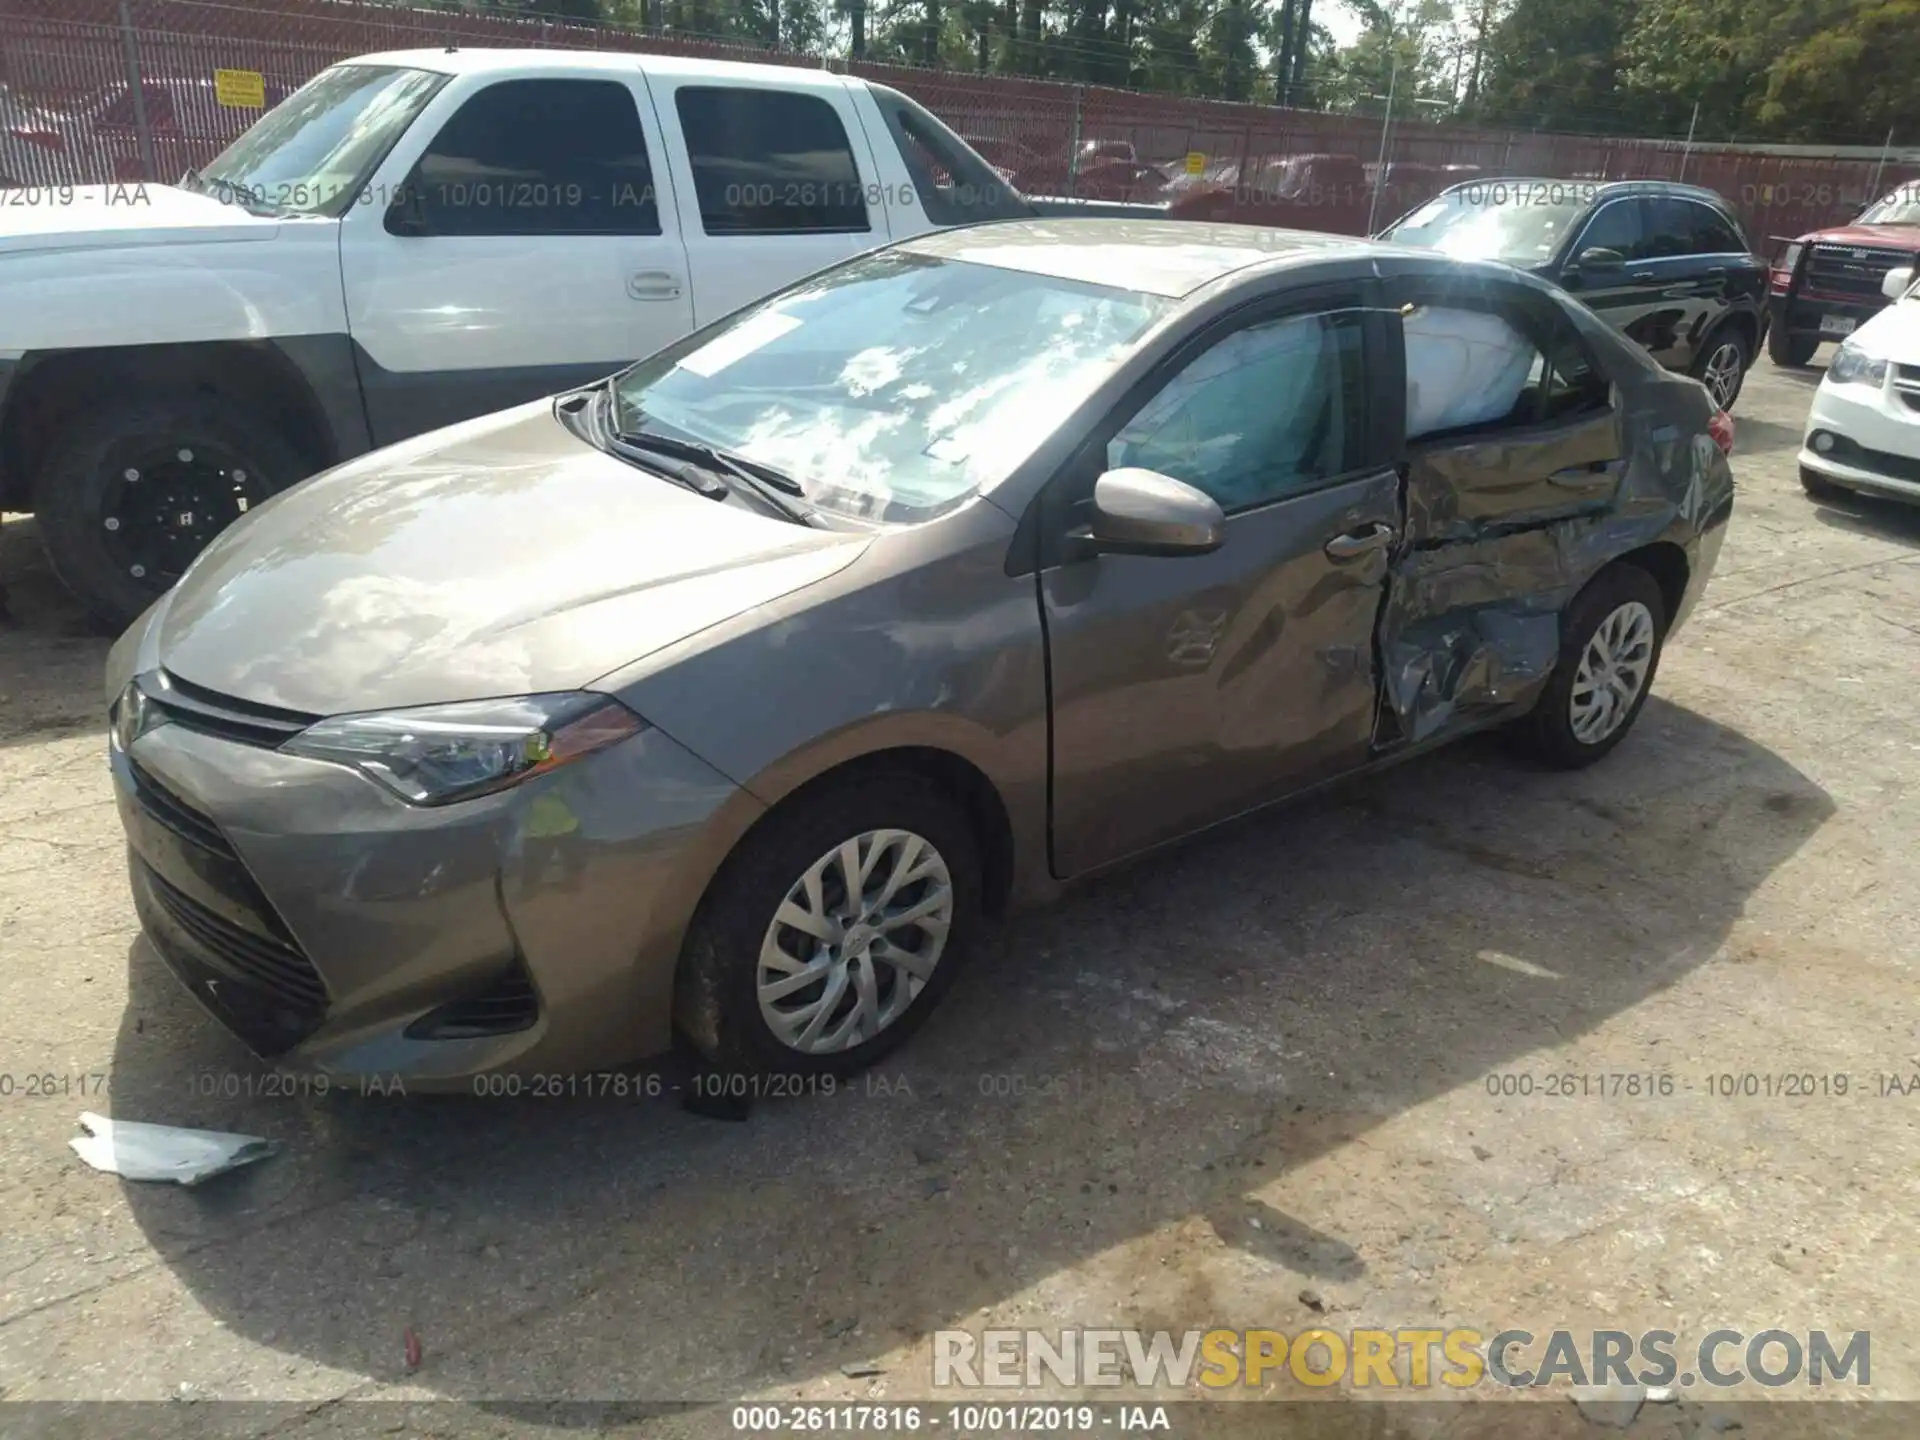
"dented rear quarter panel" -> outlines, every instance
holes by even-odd
[[[1685,558],[1687,581],[1669,624],[1669,634],[1685,620],[1712,569],[1733,501],[1733,471],[1706,429],[1715,408],[1701,385],[1667,373],[1577,304],[1555,296],[1613,383],[1613,409],[1604,416],[1556,427],[1551,435],[1508,432],[1410,447],[1407,458],[1405,527],[1393,557],[1378,641],[1384,703],[1377,743],[1382,751],[1426,742],[1531,704],[1553,673],[1561,646],[1560,616],[1604,567],[1653,545],[1676,545]]]

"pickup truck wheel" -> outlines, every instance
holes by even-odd
[[[308,474],[312,468],[288,441],[241,409],[210,395],[189,395],[124,401],[77,415],[52,445],[37,481],[34,499],[44,545],[55,572],[94,617],[117,631],[131,622],[176,581],[212,538],[253,506]]]
[[[1791,334],[1783,323],[1776,323],[1768,329],[1767,346],[1769,358],[1778,366],[1793,368],[1805,367],[1811,360],[1820,343],[1816,336]]]
[[[1630,563],[1614,563],[1595,577],[1564,612],[1561,625],[1562,645],[1557,666],[1533,712],[1520,723],[1517,735],[1538,758],[1554,768],[1575,769],[1595,763],[1622,741],[1636,720],[1653,684],[1668,622],[1665,600],[1658,584],[1646,571]]]
[[[1736,325],[1728,324],[1709,335],[1692,367],[1693,376],[1705,384],[1721,411],[1730,411],[1737,399],[1752,358],[1746,336]]]

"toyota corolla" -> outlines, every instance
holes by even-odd
[[[1343,237],[1152,221],[1084,220],[975,227],[912,240],[823,271],[590,388],[466,423],[354,460],[272,499],[229,530],[117,644],[108,663],[112,767],[139,915],[156,951],[215,1017],[273,1063],[462,1088],[494,1072],[587,1073],[668,1049],[677,1031],[713,1065],[761,1071],[848,1071],[906,1038],[955,979],[983,917],[1329,779],[1393,763],[1471,731],[1504,725],[1551,765],[1588,765],[1620,744],[1649,696],[1662,650],[1710,574],[1731,507],[1731,425],[1698,382],[1669,374],[1564,294],[1516,270]]]

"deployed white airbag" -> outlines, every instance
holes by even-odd
[[[1487,313],[1423,306],[1404,316],[1408,437],[1487,423],[1506,417],[1513,409],[1540,359],[1536,348],[1501,317]]]

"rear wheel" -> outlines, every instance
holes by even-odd
[[[981,887],[978,847],[962,809],[937,786],[915,773],[889,770],[863,773],[799,797],[750,834],[717,878],[688,935],[675,1007],[681,1029],[707,1062],[725,1071],[846,1075],[870,1065],[907,1039],[951,983],[979,922]]]
[[[1767,345],[1769,358],[1778,366],[1794,368],[1804,367],[1809,363],[1818,347],[1819,341],[1816,336],[1796,335],[1790,332],[1784,323],[1776,323],[1768,330]]]
[[[1538,757],[1557,768],[1580,768],[1598,761],[1623,740],[1642,710],[1657,670],[1668,619],[1661,588],[1646,571],[1627,563],[1616,563],[1601,572],[1576,598],[1562,617],[1562,650],[1554,673],[1534,712],[1521,723],[1520,735]]]
[[[44,543],[55,572],[98,621],[122,629],[176,581],[210,540],[253,506],[303,477],[312,468],[287,440],[248,413],[214,396],[192,394],[123,401],[78,415],[49,449],[33,497]]]
[[[1749,344],[1744,332],[1734,325],[1726,325],[1709,336],[1690,372],[1705,385],[1722,411],[1731,409],[1741,390],[1745,374],[1751,363]]]

